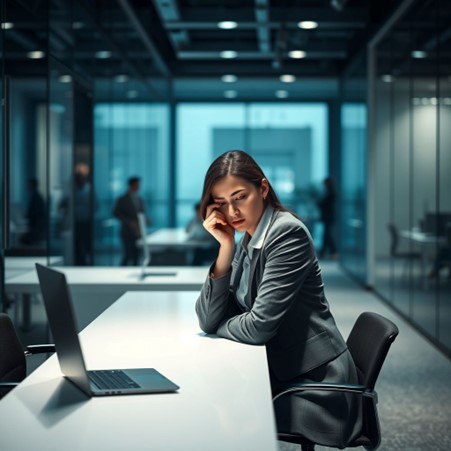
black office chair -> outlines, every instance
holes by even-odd
[[[405,273],[408,269],[409,262],[414,261],[420,261],[422,257],[421,253],[417,251],[399,251],[399,235],[398,228],[394,224],[390,223],[387,226],[389,231],[390,237],[390,255],[396,259],[403,259],[405,264],[404,269]]]
[[[51,353],[55,351],[55,347],[53,344],[37,345],[28,345],[25,351],[18,337],[13,324],[9,316],[4,313],[0,313],[0,399],[11,390],[15,387],[26,377],[27,373],[26,357],[33,354],[47,353]]]
[[[291,396],[301,392],[312,390],[321,390],[353,393],[361,398],[362,406],[362,429],[359,435],[346,445],[346,447],[363,447],[368,450],[375,450],[380,446],[381,436],[377,408],[377,394],[374,388],[377,379],[390,347],[399,332],[397,327],[394,323],[378,314],[370,312],[364,312],[359,316],[354,325],[347,340],[347,344],[357,369],[359,385],[323,383],[313,383],[297,384],[278,394],[273,398],[273,402],[284,396]],[[315,443],[303,436],[286,431],[278,431],[278,440],[301,445],[302,451],[309,451],[314,450],[315,445],[321,443]]]

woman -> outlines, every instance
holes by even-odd
[[[272,390],[275,395],[293,382],[306,380],[350,383],[357,383],[356,370],[345,343],[336,326],[324,294],[321,273],[309,232],[301,221],[282,206],[270,184],[256,162],[244,151],[231,151],[223,154],[212,163],[205,177],[201,205],[204,226],[219,242],[219,252],[196,303],[196,310],[202,331],[243,343],[266,346]],[[279,431],[300,433],[317,442],[326,445],[342,446],[358,432],[360,425],[359,407],[350,395],[321,392],[311,396],[282,397],[276,402],[275,409]],[[245,233],[235,252],[234,231]]]

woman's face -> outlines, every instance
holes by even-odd
[[[260,188],[239,177],[233,176],[226,176],[220,180],[213,186],[212,193],[213,202],[219,205],[218,210],[223,213],[228,223],[238,232],[248,232],[251,236],[254,234],[265,208],[265,204],[264,200],[268,194],[269,188],[267,180],[263,178]]]

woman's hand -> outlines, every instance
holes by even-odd
[[[220,205],[216,203],[213,203],[207,206],[206,214],[206,218],[203,223],[204,228],[222,245],[227,245],[234,244],[234,237],[235,231],[233,227],[227,222],[224,214],[220,210],[219,212]]]

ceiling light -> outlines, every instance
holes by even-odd
[[[5,30],[6,30],[10,29],[14,27],[14,24],[11,22],[4,22],[2,23],[1,24],[1,28]]]
[[[233,21],[222,21],[218,23],[217,26],[222,29],[232,29],[237,28],[238,25],[237,22]]]
[[[112,56],[112,52],[107,50],[101,50],[103,51],[99,51],[95,52],[95,57],[99,59],[107,59],[111,57]]]
[[[114,79],[117,83],[124,83],[128,81],[128,76],[124,74],[119,74],[115,76]]]
[[[318,27],[318,22],[314,21],[301,21],[296,25],[300,28],[305,29],[314,29]]]
[[[42,51],[31,51],[27,53],[27,57],[31,59],[40,59],[45,57],[45,53]]]
[[[233,90],[226,90],[223,95],[224,95],[225,98],[229,98],[229,99],[238,97],[237,96],[237,91]]]
[[[235,75],[230,74],[226,74],[221,77],[221,80],[226,83],[233,83],[237,81],[238,77]]]
[[[425,51],[419,50],[415,50],[411,52],[411,56],[414,58],[420,59],[425,58],[427,57],[427,53]]]
[[[389,74],[385,74],[381,76],[381,80],[386,83],[390,83],[394,82],[395,78],[393,75]]]
[[[58,77],[58,81],[62,83],[70,83],[72,81],[72,77],[69,75],[65,74]]]
[[[278,90],[275,92],[275,96],[278,98],[287,98],[289,95],[288,91],[284,90]]]
[[[286,83],[293,83],[296,79],[297,78],[293,75],[287,74],[283,74],[285,75],[281,75],[279,78],[280,81]]]
[[[305,58],[306,56],[306,52],[302,50],[293,50],[288,53],[288,54],[290,58],[297,59]]]
[[[226,50],[220,52],[220,57],[223,58],[229,59],[236,58],[237,56],[237,52],[233,50]]]

